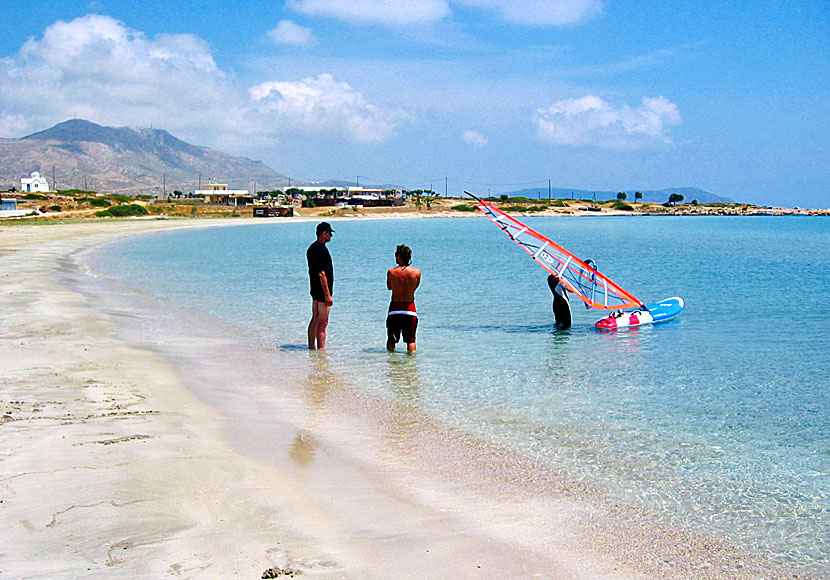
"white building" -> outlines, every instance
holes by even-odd
[[[211,182],[205,185],[203,189],[198,189],[194,191],[195,195],[204,197],[204,203],[239,205],[245,205],[245,202],[241,203],[237,203],[240,198],[246,198],[250,197],[248,190],[228,190],[228,184]]]
[[[29,178],[23,177],[20,180],[22,192],[49,192],[50,190],[47,180],[38,173],[40,172],[34,171]]]

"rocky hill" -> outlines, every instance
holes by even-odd
[[[197,189],[200,181],[203,185],[210,179],[229,184],[231,188],[250,189],[254,181],[258,190],[284,188],[287,180],[285,176],[260,162],[187,143],[162,130],[137,127],[109,127],[78,119],[73,119],[19,139],[0,139],[0,190],[19,186],[21,177],[38,170],[54,188],[53,175],[59,189],[85,189],[103,192],[160,195],[165,188],[168,193],[177,189],[186,193]]]

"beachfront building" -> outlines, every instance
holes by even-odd
[[[253,199],[248,190],[234,190],[228,189],[228,184],[222,183],[215,183],[211,181],[202,189],[198,189],[193,193],[198,196],[203,196],[205,203],[214,204],[220,204],[236,206],[243,206],[251,203]]]
[[[348,201],[349,205],[361,205],[370,207],[375,206],[399,206],[403,205],[403,200],[402,191],[398,190],[386,190],[374,188],[348,187]]]
[[[287,189],[290,190],[297,190],[306,194],[322,192],[328,193],[334,191],[336,195],[341,196],[345,194],[348,190],[348,188],[340,187],[329,187],[317,185],[307,185],[305,186],[293,186]]]
[[[49,185],[46,178],[42,177],[39,172],[36,171],[31,173],[30,177],[20,177],[21,191],[24,192],[49,192],[50,190]]]
[[[340,188],[328,188],[317,186],[299,186],[297,190],[305,192],[307,198],[304,206],[312,202],[316,205],[344,207],[348,205],[365,207],[388,206],[399,206],[403,204],[402,190],[387,190],[375,188],[354,187]]]
[[[3,198],[0,201],[0,211],[16,211],[18,208],[17,203],[17,199],[13,198]]]

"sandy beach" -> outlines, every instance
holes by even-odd
[[[0,228],[0,558],[0,578],[250,578],[300,576],[327,579],[547,578],[576,580],[766,578],[793,577],[791,572],[688,530],[668,529],[647,513],[616,504],[575,480],[430,421],[415,405],[379,400],[337,380],[328,370],[324,353],[309,353],[304,365],[282,372],[299,358],[266,351],[213,321],[194,318],[191,324],[164,328],[144,303],[126,301],[111,289],[100,291],[78,256],[86,248],[127,236],[185,227],[242,227],[262,220],[152,220],[56,225],[22,225]]]

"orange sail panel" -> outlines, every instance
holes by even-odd
[[[642,307],[644,303],[599,272],[590,260],[583,261],[551,240],[528,227],[486,201],[480,199],[478,207],[492,223],[498,227],[529,254],[536,263],[561,280],[568,290],[584,301],[587,307],[606,310],[611,310],[629,307]]]

